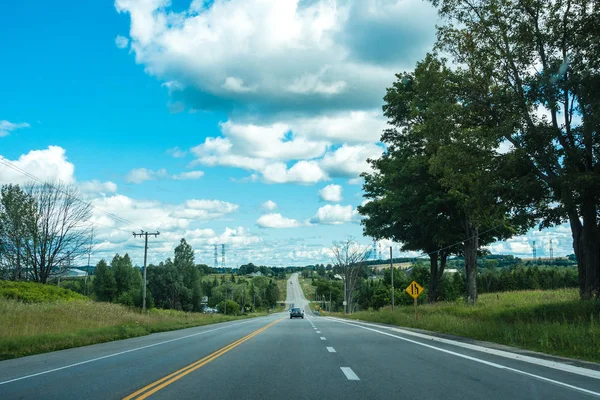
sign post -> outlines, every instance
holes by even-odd
[[[417,304],[417,299],[423,291],[424,290],[422,286],[420,286],[417,282],[413,280],[405,290],[414,300],[415,316],[415,317],[418,321]]]

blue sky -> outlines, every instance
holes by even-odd
[[[330,261],[330,244],[351,234],[365,243],[355,210],[362,201],[359,174],[370,169],[364,160],[382,153],[378,138],[386,123],[381,114],[382,96],[397,72],[408,70],[432,47],[436,12],[420,0],[288,0],[220,0],[210,1],[118,0],[114,3],[95,1],[68,1],[57,4],[44,1],[6,3],[0,14],[0,134],[0,155],[40,178],[55,178],[78,186],[95,207],[98,248],[96,259],[127,251],[141,263],[141,243],[129,233],[141,229],[162,231],[148,256],[153,263],[169,256],[178,239],[185,236],[197,252],[197,260],[212,265],[213,244],[226,243],[228,266],[250,261],[270,265],[297,265]],[[571,253],[569,231],[561,227],[551,231],[537,232],[492,246],[493,251],[529,255],[533,237],[538,238],[538,254],[543,255],[552,236],[556,255]],[[24,183],[27,178],[7,169],[0,169],[0,183]],[[98,210],[106,210],[130,221],[126,224],[111,219]]]

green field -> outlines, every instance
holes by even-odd
[[[473,338],[545,353],[591,361],[600,362],[600,302],[583,302],[578,299],[578,292],[575,288],[549,291],[527,291],[481,294],[477,306],[469,306],[462,302],[419,306],[419,319],[415,320],[414,308],[410,306],[397,307],[393,313],[390,307],[384,308],[379,311],[361,311],[345,317],[349,318],[415,328]],[[338,316],[343,314],[332,314]]]
[[[312,281],[310,278],[304,278],[299,274],[298,278],[299,280],[300,285],[303,291],[304,295],[307,300],[314,300],[315,288],[315,287],[311,285]]]
[[[104,342],[145,335],[151,333],[192,327],[245,318],[248,316],[226,316],[218,314],[189,313],[171,310],[151,310],[149,315],[144,315],[138,310],[131,309],[121,305],[83,300],[57,301],[46,303],[28,303],[7,299],[0,299],[0,360]]]

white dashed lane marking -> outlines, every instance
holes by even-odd
[[[350,367],[340,367],[343,373],[344,373],[348,380],[360,380],[359,378]]]
[[[332,353],[336,353],[336,350],[332,347],[326,347],[329,352]]]

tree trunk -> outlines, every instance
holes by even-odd
[[[469,224],[467,231],[469,238],[465,243],[464,250],[466,275],[467,281],[467,302],[470,304],[476,304],[477,300],[477,261],[478,239],[478,228]]]
[[[430,278],[428,290],[428,303],[431,304],[436,302],[437,298],[438,291],[440,278],[441,276],[438,271],[438,254],[439,253],[435,252],[430,255]]]
[[[587,300],[600,297],[600,256],[596,206],[593,195],[586,193],[583,203],[582,212],[583,225],[576,212],[570,212],[570,219],[573,241],[573,246],[578,265],[580,297],[583,300]]]

